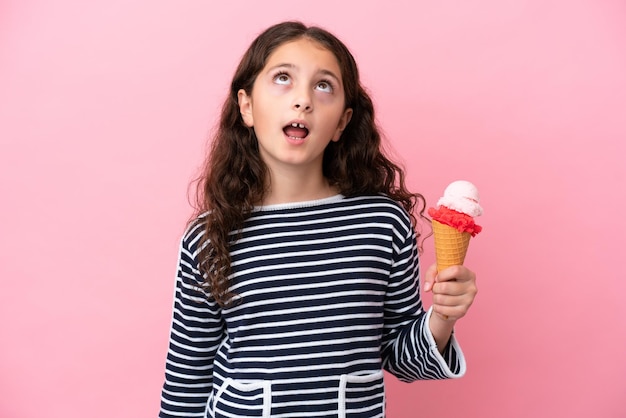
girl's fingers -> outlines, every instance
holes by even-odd
[[[455,281],[462,282],[475,281],[475,273],[463,266],[452,266],[443,270],[438,273],[437,281],[440,282]]]
[[[426,292],[430,291],[436,281],[437,272],[436,268],[436,264],[433,264],[426,270],[423,279],[423,290]]]
[[[433,287],[433,295],[440,294],[454,296],[458,296],[466,294],[473,295],[477,294],[477,289],[474,282],[465,282],[447,281],[445,282],[436,282]]]
[[[466,315],[476,296],[477,290],[475,274],[468,269],[462,266],[454,266],[444,270],[436,276],[436,281],[432,287],[432,306],[434,311],[441,317],[446,320],[456,320]]]
[[[443,295],[433,295],[432,303],[437,305],[451,307],[457,306],[462,307],[471,305],[472,299],[468,297],[464,297]]]

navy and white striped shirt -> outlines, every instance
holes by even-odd
[[[239,300],[232,307],[222,308],[209,296],[202,297],[196,290],[202,279],[198,266],[199,241],[203,233],[202,224],[191,227],[182,238],[176,284],[170,340],[162,397],[160,417],[383,417],[385,404],[383,369],[405,381],[459,377],[465,373],[465,359],[453,335],[442,357],[438,351],[428,325],[429,311],[424,311],[420,297],[418,251],[414,229],[405,210],[387,196],[347,197],[339,195],[327,199],[257,208],[245,223],[241,237],[232,247],[231,289]]]

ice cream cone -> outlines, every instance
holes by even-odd
[[[469,232],[460,232],[455,228],[441,223],[433,219],[432,223],[434,235],[434,240],[436,255],[437,270],[440,271],[453,265],[462,265],[464,261],[471,236]]]

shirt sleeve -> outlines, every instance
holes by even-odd
[[[453,333],[443,355],[440,354],[428,324],[432,309],[424,311],[421,299],[419,282],[420,270],[417,241],[413,228],[409,226],[409,231],[403,240],[394,240],[394,258],[385,303],[385,321],[382,345],[383,368],[402,381],[407,382],[425,379],[436,379],[457,378],[464,375],[466,368],[464,356]]]
[[[221,308],[213,299],[204,294],[198,287],[202,280],[197,261],[198,247],[196,243],[198,239],[197,233],[190,231],[181,239],[175,286],[173,313],[165,371],[165,380],[163,385],[159,418],[174,417],[204,417],[207,401],[212,389],[213,361],[217,350],[224,335],[224,323],[221,316]]]

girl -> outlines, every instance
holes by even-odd
[[[383,369],[405,381],[459,377],[465,373],[465,359],[451,331],[457,319],[465,315],[476,294],[474,273],[459,265],[437,273],[434,266],[427,271],[425,290],[433,290],[433,307],[425,312],[420,298],[418,251],[414,211],[423,218],[424,198],[406,191],[403,171],[383,155],[371,101],[360,83],[356,63],[345,45],[328,32],[293,21],[271,26],[253,42],[236,70],[204,173],[199,182],[198,210],[181,241],[170,341],[161,404],[160,417],[384,417],[385,402]]]

